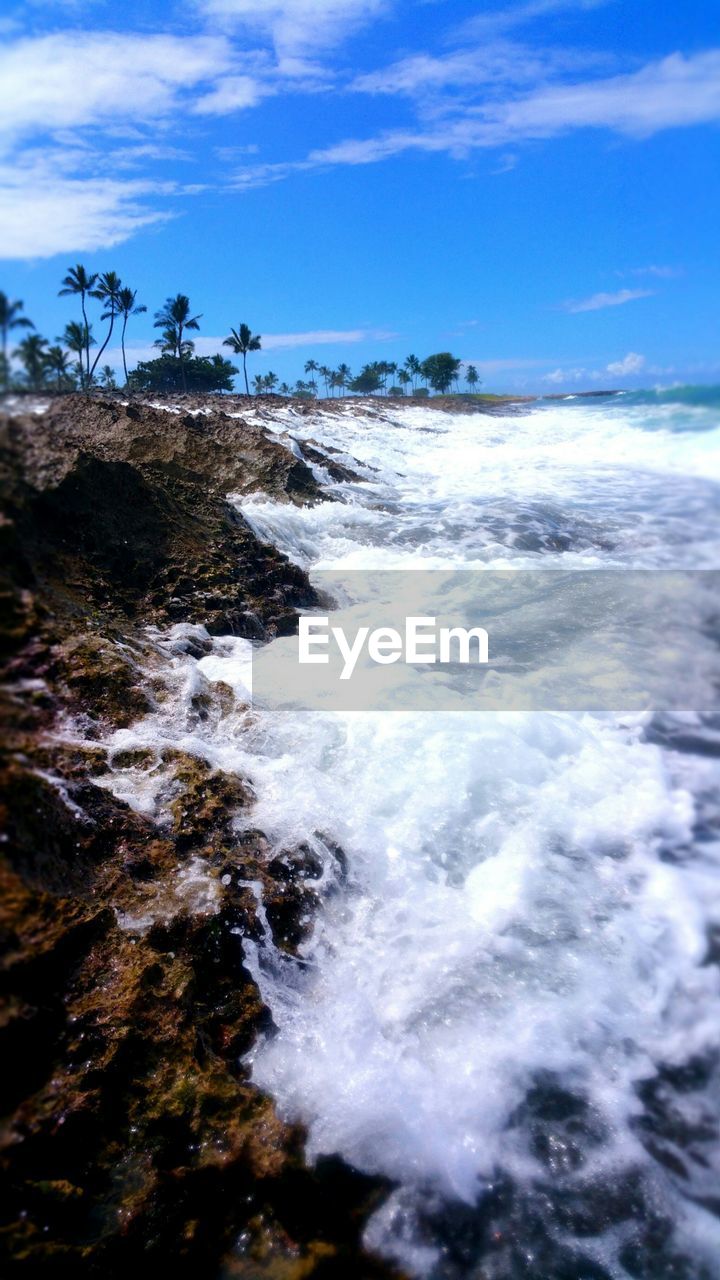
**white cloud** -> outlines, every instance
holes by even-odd
[[[208,16],[223,22],[240,23],[271,37],[280,58],[315,52],[320,47],[336,44],[348,37],[354,30],[386,12],[389,7],[389,0],[197,0],[202,11]]]
[[[527,47],[517,42],[496,41],[438,56],[423,53],[405,58],[385,68],[357,77],[350,86],[354,92],[415,97],[436,94],[446,90],[464,90],[473,96],[493,85],[522,86],[547,80],[550,75],[606,64],[608,58],[595,52],[558,48]]]
[[[622,377],[639,373],[644,369],[646,363],[645,357],[637,353],[630,352],[621,360],[609,363],[606,367],[606,372],[616,376]]]
[[[0,256],[8,259],[49,257],[61,252],[90,251],[115,245],[127,239],[138,229],[167,219],[168,213],[150,208],[145,202],[150,195],[167,194],[170,188],[167,184],[93,177],[80,180],[67,175],[47,158],[37,157],[21,167],[0,166]]]
[[[609,129],[634,137],[647,137],[661,130],[720,120],[720,49],[686,58],[677,52],[634,73],[570,85],[555,86],[503,106],[496,114],[496,123],[514,135],[519,132],[526,137],[547,137],[574,129],[592,127]]]
[[[194,110],[196,114],[223,115],[253,107],[264,97],[276,92],[274,87],[268,83],[264,83],[256,77],[242,75],[224,77],[213,90],[195,103]]]
[[[554,370],[544,375],[542,380],[551,385],[560,385],[570,383],[577,383],[595,376],[589,373],[589,371],[583,368],[576,368],[564,369],[559,367]]]
[[[356,329],[352,330],[319,330],[295,333],[264,335],[262,341],[265,350],[320,345],[347,344],[360,343],[366,341],[385,341],[395,339],[398,335],[390,331],[367,329]]]
[[[662,130],[720,122],[720,49],[686,57],[677,53],[629,74],[540,88],[536,92],[468,106],[459,104],[452,116],[426,128],[392,129],[365,139],[347,139],[326,148],[314,149],[304,160],[245,169],[237,175],[237,186],[251,186],[279,180],[293,172],[330,166],[370,164],[406,152],[445,153],[455,158],[468,157],[475,149],[505,147],[524,141],[545,139],[588,128],[605,129],[635,139],[646,138]]]
[[[584,11],[602,7],[612,0],[528,0],[525,4],[515,5],[511,8],[489,11],[469,20],[462,29],[465,33],[485,36],[489,33],[526,25],[538,18],[543,18],[552,13],[565,10]]]
[[[186,130],[188,115],[224,114],[251,106],[272,89],[267,54],[238,56],[225,36],[182,37],[108,32],[75,32],[15,40],[0,52],[0,258],[43,257],[63,252],[90,251],[122,242],[139,229],[172,216],[167,208],[156,208],[158,198],[180,193],[177,184],[157,181],[158,163],[183,156],[165,140],[181,120]],[[31,149],[27,140],[42,134],[43,147]],[[130,178],[120,181],[120,171],[130,171]],[[201,189],[185,186],[184,192]]]
[[[650,265],[645,267],[634,268],[630,270],[629,274],[636,276],[649,276],[662,279],[668,279],[681,277],[684,273],[683,268],[670,266],[656,265]]]
[[[646,369],[646,360],[644,356],[630,351],[623,359],[609,363],[601,370],[579,367],[567,368],[559,367],[543,375],[542,381],[550,385],[558,386],[585,383],[602,383],[607,381],[608,376],[615,379],[630,377],[640,374]]]
[[[564,309],[573,314],[588,312],[623,305],[642,298],[653,296],[653,291],[645,289],[624,289],[613,293],[607,292],[599,292],[585,299],[564,303]]]
[[[90,123],[96,126],[159,119],[175,112],[184,94],[204,84],[214,85],[223,74],[232,72],[235,64],[230,44],[222,37],[177,37],[162,35],[124,35],[110,32],[96,33],[73,32],[15,41],[0,51],[0,82],[4,87],[0,100],[0,133],[12,136],[27,132],[76,127]]]

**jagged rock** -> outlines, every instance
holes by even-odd
[[[291,963],[313,913],[317,867],[309,848],[274,853],[264,835],[246,825],[253,801],[251,784],[183,751],[103,744],[109,733],[144,718],[169,695],[147,623],[202,622],[209,631],[264,638],[293,628],[296,607],[316,599],[304,573],[257,539],[225,496],[258,488],[283,501],[318,501],[323,497],[308,467],[258,426],[214,411],[201,417],[133,404],[66,397],[41,416],[0,420],[0,472],[6,503],[0,600],[6,607],[0,638],[7,685],[0,702],[4,739],[0,765],[0,1050],[5,1074],[0,1142],[0,1266],[4,1277],[121,1277],[166,1268],[178,1277],[286,1280],[389,1280],[398,1273],[363,1250],[363,1225],[388,1188],[334,1161],[305,1166],[302,1130],[279,1119],[270,1100],[252,1085],[241,1060],[259,1033],[272,1031],[269,1014],[246,966],[244,947],[266,929],[251,884],[262,886],[270,929]],[[146,817],[114,797],[108,786],[122,770],[139,771],[158,783],[157,813]],[[231,688],[218,682],[196,692],[191,710],[198,717],[231,715],[237,705]],[[202,656],[208,645],[201,631],[175,640],[173,652]]]

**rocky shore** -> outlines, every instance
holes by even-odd
[[[306,1277],[389,1278],[398,1273],[362,1249],[363,1224],[388,1189],[333,1159],[306,1167],[301,1129],[287,1125],[249,1080],[241,1058],[270,1019],[243,959],[244,940],[258,937],[258,905],[249,883],[261,884],[267,921],[279,946],[291,952],[301,939],[314,902],[312,852],[305,848],[271,849],[262,832],[233,820],[253,807],[252,783],[180,750],[109,757],[107,738],[171,696],[155,638],[182,624],[202,624],[210,634],[263,639],[293,630],[297,608],[314,601],[306,574],[256,537],[226,497],[260,490],[290,504],[327,500],[308,463],[319,462],[334,477],[352,474],[338,460],[309,446],[305,454],[263,429],[263,416],[274,412],[270,399],[253,412],[245,399],[151,405],[70,396],[44,405],[16,404],[0,416],[0,481],[3,489],[0,648],[4,665],[2,779],[0,1045],[5,1072],[0,1139],[0,1256],[3,1276],[125,1277],[132,1269],[163,1265],[175,1276],[298,1279]],[[164,801],[160,817],[129,807],[108,786],[109,768],[161,771]],[[190,713],[197,721],[236,712],[233,690],[217,683],[193,696]]]

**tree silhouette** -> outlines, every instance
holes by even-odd
[[[417,378],[421,375],[421,363],[415,355],[411,354],[406,359],[404,363],[404,367],[412,380],[413,392],[415,391]]]
[[[185,373],[185,385],[190,392],[200,394],[229,391],[233,391],[233,379],[239,372],[238,367],[218,354],[211,357],[192,357],[181,365],[175,353],[169,352],[154,360],[138,362],[137,366],[129,372],[128,385],[130,391],[175,394],[182,390],[181,368]],[[184,347],[191,344],[183,343]]]
[[[56,375],[56,387],[58,394],[66,386],[71,385],[70,362],[68,355],[61,345],[53,345],[47,351],[45,357],[45,367]],[[80,351],[82,355],[82,346]]]
[[[183,335],[186,330],[199,331],[199,321],[203,315],[190,316],[191,310],[189,296],[178,293],[175,297],[168,297],[160,310],[155,313],[154,327],[163,329],[163,338],[155,344],[174,355],[179,359],[183,392],[187,392],[187,382],[185,366],[185,356],[192,353],[194,348],[192,343],[184,340]]]
[[[0,292],[0,332],[2,339],[2,388],[6,390],[9,380],[8,344],[10,333],[14,330],[21,328],[25,329],[34,328],[33,322],[27,317],[21,314],[24,308],[23,302],[19,300],[11,301],[4,292]]]
[[[47,367],[46,361],[48,344],[46,339],[37,334],[31,334],[21,341],[13,354],[18,358],[24,367],[30,388],[35,391],[41,390],[43,384]]]
[[[382,371],[378,361],[370,364],[366,364],[361,371],[350,383],[350,390],[359,394],[371,394],[381,388],[382,384]]]
[[[339,380],[338,384],[340,387],[344,396],[348,384],[352,376],[349,366],[345,363],[341,363],[338,368],[337,373]]]
[[[56,340],[78,357],[78,371],[81,388],[86,387],[87,375],[83,367],[83,358],[92,346],[97,345],[92,335],[91,326],[87,326],[76,321],[72,321],[66,325],[63,335]]]
[[[115,321],[119,311],[119,295],[121,288],[121,281],[116,272],[110,271],[100,275],[98,284],[91,292],[92,297],[102,302],[105,308],[101,316],[102,321],[109,321],[109,327],[105,338],[96,355],[90,370],[90,382],[92,382],[98,364],[111,339]]]
[[[454,357],[447,351],[430,355],[423,363],[421,367],[422,376],[427,380],[434,390],[441,394],[446,393],[457,376],[462,362]]]
[[[480,381],[477,369],[472,365],[468,365],[466,372],[466,381],[472,393],[475,387],[478,383]]]
[[[230,347],[234,353],[242,355],[243,359],[243,371],[246,390],[246,394],[250,395],[247,371],[247,353],[261,349],[261,336],[252,334],[250,327],[242,322],[237,330],[231,329],[230,336],[224,340],[223,345]]]
[[[147,312],[147,305],[136,305],[137,292],[128,287],[124,287],[119,290],[118,297],[118,312],[122,316],[121,345],[123,366],[126,385],[128,380],[128,373],[126,360],[125,339],[128,320],[131,316],[135,316]]]
[[[82,264],[78,264],[74,267],[71,267],[62,282],[63,287],[59,291],[58,296],[80,295],[84,328],[86,333],[90,332],[87,316],[85,300],[91,293],[97,279],[97,273],[89,275]],[[81,387],[89,386],[91,378],[90,361],[90,349],[89,344],[85,350],[85,369],[83,373],[81,360]]]

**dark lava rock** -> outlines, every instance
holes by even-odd
[[[174,414],[143,405],[65,397],[42,415],[0,419],[0,474],[6,511],[0,524],[0,655],[5,661],[0,765],[0,1049],[4,1078],[0,1126],[0,1273],[5,1277],[125,1277],[163,1269],[178,1277],[286,1280],[389,1280],[398,1273],[365,1252],[361,1242],[365,1222],[388,1188],[331,1159],[310,1170],[303,1161],[303,1131],[280,1120],[271,1101],[253,1086],[241,1061],[259,1033],[272,1033],[271,1019],[244,961],[247,941],[261,939],[265,926],[248,883],[261,884],[274,937],[291,965],[316,901],[310,850],[273,851],[261,832],[235,827],[253,808],[252,784],[184,752],[130,747],[108,755],[103,736],[146,715],[168,695],[147,623],[202,622],[212,634],[232,632],[261,639],[293,628],[296,607],[315,601],[307,576],[254,534],[225,496],[260,489],[280,501],[321,501],[311,470],[256,425],[213,412]],[[161,773],[163,806],[155,819],[136,813],[107,789],[110,772],[125,769]],[[227,714],[235,695],[218,683],[192,707],[196,717]],[[202,633],[177,642],[178,652],[203,653]]]

